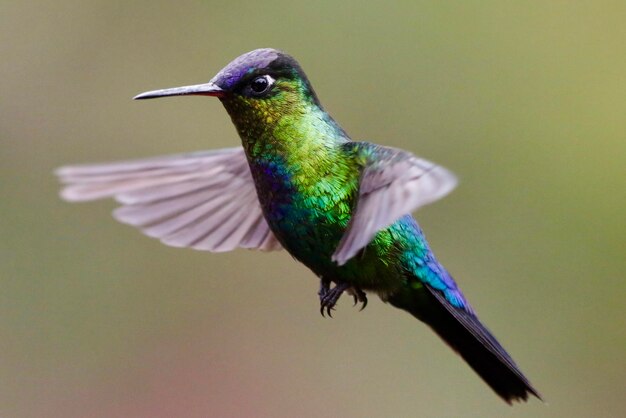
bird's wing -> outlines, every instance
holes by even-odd
[[[56,174],[65,186],[61,192],[61,197],[69,201],[85,201],[113,197],[122,205],[114,211],[114,217],[120,221],[140,228],[146,235],[157,238],[167,245],[217,252],[229,251],[239,247],[266,250],[279,250],[281,246],[271,231],[263,216],[247,161],[242,147],[213,151],[158,157],[140,160],[94,165],[65,166],[57,170]]]
[[[371,241],[379,230],[386,228],[404,215],[408,214],[420,207],[433,202],[447,195],[457,185],[457,180],[453,173],[440,166],[401,150],[363,142],[346,144],[362,166],[360,179],[358,200],[349,224],[332,257],[340,266],[344,264]]]

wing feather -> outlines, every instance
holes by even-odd
[[[159,239],[167,245],[217,252],[229,251],[239,247],[266,250],[277,250],[282,248],[271,231],[263,216],[243,149],[238,147],[214,151],[193,153],[114,163],[62,167],[55,172],[65,186],[60,195],[67,201],[86,201],[111,197],[123,205],[114,211],[114,217],[121,222],[140,228],[147,235]]]
[[[401,150],[364,143],[354,143],[357,152],[366,153],[366,162],[362,170],[359,186],[359,195],[356,207],[346,230],[332,258],[341,266],[353,257],[373,239],[378,231],[389,226],[405,215],[425,205],[440,199],[449,193],[457,184],[456,177],[448,170],[440,166]]]

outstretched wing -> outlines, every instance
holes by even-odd
[[[420,207],[433,202],[447,195],[457,185],[457,179],[449,170],[401,150],[363,142],[345,144],[351,147],[357,159],[363,162],[359,186],[359,195],[355,210],[344,234],[332,258],[340,265],[344,264],[371,241],[379,230],[386,228],[403,216],[410,213]]]
[[[242,147],[225,149],[106,164],[69,166],[57,169],[56,174],[65,186],[61,192],[61,197],[69,201],[85,201],[113,197],[123,205],[114,211],[114,217],[120,221],[140,228],[146,235],[160,239],[164,243],[171,246],[218,252],[229,251],[239,247],[266,250],[282,249],[263,216],[247,161]]]

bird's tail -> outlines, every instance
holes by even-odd
[[[523,374],[509,355],[489,331],[474,314],[452,306],[440,292],[426,286],[419,289],[413,289],[393,296],[389,301],[393,305],[406,311],[427,324],[453,349],[457,352],[492,389],[510,405],[513,401],[526,401],[530,393],[542,400],[540,395]]]

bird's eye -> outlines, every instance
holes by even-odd
[[[254,95],[260,95],[267,92],[274,82],[275,81],[271,76],[267,75],[263,75],[255,78],[250,82],[250,89]]]

